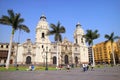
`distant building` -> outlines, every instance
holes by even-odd
[[[93,46],[94,52],[95,57],[94,55],[95,59],[95,62],[98,63],[109,63],[113,62],[112,51],[112,49],[111,42],[106,42],[108,43],[103,42],[99,43]],[[118,50],[116,42],[113,43],[114,52],[116,63],[118,63]]]
[[[58,58],[59,64],[76,64],[76,65],[78,64],[87,63],[89,62],[88,55],[88,47],[86,46],[85,39],[83,36],[84,35],[84,31],[81,26],[79,22],[76,26],[76,28],[73,34],[74,39],[74,43],[70,42],[67,38],[64,38],[63,41],[58,44],[58,50],[57,47],[56,42],[51,42],[48,35],[46,35],[49,30],[49,26],[46,18],[43,14],[40,18],[40,19],[37,25],[36,30],[35,43],[31,42],[30,38],[29,40],[28,38],[27,41],[23,43],[18,45],[18,52],[16,52],[17,54],[17,63],[20,64],[32,64],[41,65],[45,65],[46,60],[46,56],[47,56],[47,60],[49,65],[56,65],[57,61],[57,50],[58,52]],[[70,36],[69,34],[68,37]]]
[[[0,43],[0,63],[6,63],[8,53],[9,47],[9,43]],[[11,54],[10,60],[10,64],[13,64],[15,61],[16,50],[15,52],[16,48],[17,50],[17,44],[15,43],[13,43]]]
[[[118,54],[119,64],[120,62],[120,39],[116,42],[117,44],[118,50]]]

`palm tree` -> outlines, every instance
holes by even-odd
[[[7,58],[6,65],[6,69],[10,68],[9,67],[9,64],[11,53],[12,42],[14,35],[15,31],[19,29],[22,30],[24,30],[26,32],[30,32],[29,28],[25,25],[21,23],[25,22],[24,21],[24,19],[19,17],[21,16],[20,13],[14,13],[13,10],[8,10],[8,16],[4,15],[2,15],[2,17],[0,19],[0,24],[11,26],[12,26],[12,31],[10,39],[10,44]]]
[[[48,32],[48,35],[55,35],[54,38],[54,39],[57,43],[57,62],[56,67],[58,68],[59,63],[58,60],[58,42],[62,41],[62,38],[61,33],[65,33],[65,29],[63,25],[62,27],[59,21],[57,24],[58,25],[52,24],[50,24],[50,28],[51,26],[52,30]]]
[[[112,56],[114,65],[116,65],[114,53],[114,49],[113,44],[114,40],[120,38],[118,36],[114,36],[114,32],[113,31],[110,35],[106,34],[105,35],[104,37],[108,40],[106,42],[110,41],[111,42],[112,52]]]
[[[99,38],[100,34],[98,34],[98,30],[93,31],[91,30],[87,30],[87,32],[83,37],[87,38],[86,39],[86,41],[91,48],[93,45],[93,41],[98,38]],[[92,47],[92,52],[93,62],[93,66],[95,66],[94,53],[93,49]]]

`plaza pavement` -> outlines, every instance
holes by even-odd
[[[67,70],[63,70],[49,71],[50,70],[46,71],[1,71],[0,74],[0,80],[120,80],[120,66],[115,66],[113,67],[98,68],[93,70],[95,71],[90,71],[90,70],[86,72],[82,72],[82,69],[80,68],[75,68],[71,70],[70,71],[70,72],[65,71]]]

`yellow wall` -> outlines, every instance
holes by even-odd
[[[120,38],[117,42],[118,52],[119,60],[119,64],[120,62]]]
[[[110,63],[112,59],[112,49],[111,42],[106,42],[108,43],[102,42],[100,43],[99,43],[93,46],[94,53],[95,57],[95,61],[96,63],[101,62],[99,63],[105,62]],[[113,45],[114,47],[114,53],[117,54],[118,54],[118,50],[117,45],[114,41]]]

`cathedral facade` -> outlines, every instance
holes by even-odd
[[[57,63],[57,55],[58,57],[58,63],[61,64],[78,64],[87,63],[89,62],[88,55],[88,47],[86,46],[85,39],[83,36],[84,35],[84,31],[81,27],[80,23],[79,22],[76,26],[76,28],[73,34],[74,38],[74,42],[70,42],[67,38],[63,39],[61,43],[60,41],[58,44],[58,48],[56,42],[51,42],[48,35],[46,35],[49,30],[49,26],[46,18],[43,14],[40,18],[40,19],[36,27],[36,30],[35,43],[32,43],[30,39],[27,39],[27,41],[21,44],[19,44],[18,49],[18,54],[16,55],[17,57],[17,63],[20,64],[32,64],[41,65],[45,65],[46,59],[49,65],[56,65]],[[58,50],[58,55],[57,53]]]

